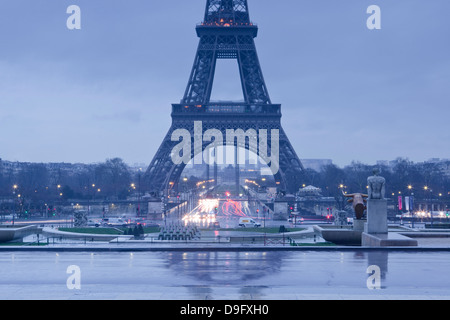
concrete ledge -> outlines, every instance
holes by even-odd
[[[344,228],[343,229],[333,228],[335,229],[329,228],[323,228],[319,226],[314,226],[314,230],[315,230],[320,234],[323,239],[334,244],[338,245],[357,246],[361,245],[361,241],[362,241],[361,237],[362,232]]]
[[[364,233],[362,235],[362,246],[371,247],[418,247],[418,241],[397,233],[375,234]]]
[[[94,241],[113,241],[118,239],[123,239],[128,240],[134,237],[133,236],[117,235],[92,234],[88,234],[71,232],[60,231],[55,229],[45,227],[41,230],[43,235],[49,237],[61,237],[65,239],[81,239],[79,240],[88,239]]]
[[[450,238],[450,233],[437,232],[433,232],[423,231],[421,232],[407,232],[401,233],[404,235],[413,238]]]
[[[55,253],[68,252],[86,253],[101,252],[271,252],[275,251],[282,252],[308,251],[331,252],[450,252],[450,247],[379,247],[345,246],[331,246],[327,247],[309,246],[302,247],[284,246],[271,247],[257,246],[230,246],[226,245],[220,246],[204,246],[200,247],[190,246],[168,246],[154,245],[152,246],[111,246],[103,247],[93,246],[73,247],[51,246],[0,246],[0,253],[11,252],[57,252]]]
[[[37,227],[33,225],[30,226],[29,226],[18,228],[8,228],[0,229],[0,243],[13,241],[15,240],[19,240],[31,234],[34,234],[39,232]]]

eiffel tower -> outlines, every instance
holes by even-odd
[[[157,197],[171,189],[176,189],[186,163],[177,164],[173,161],[171,155],[179,141],[171,141],[172,134],[179,129],[188,130],[193,140],[190,159],[203,152],[211,142],[194,143],[195,129],[195,122],[201,121],[203,133],[210,129],[219,130],[225,136],[228,129],[256,130],[267,129],[267,147],[272,153],[271,130],[279,130],[279,170],[273,174],[279,191],[294,194],[305,180],[304,168],[281,125],[281,105],[271,102],[261,69],[254,40],[258,33],[258,28],[250,19],[247,0],[207,0],[204,21],[195,28],[200,40],[193,67],[184,96],[180,103],[172,105],[172,125],[148,168],[144,178],[146,187]],[[235,59],[238,63],[244,102],[214,102],[210,100],[213,85],[217,59]],[[248,140],[242,147],[251,150]],[[217,181],[217,171],[215,167],[215,181]],[[238,146],[237,138],[233,145]]]

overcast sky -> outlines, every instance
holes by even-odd
[[[10,161],[92,163],[119,156],[129,163],[150,163],[171,124],[171,103],[178,103],[184,94],[198,44],[195,27],[203,18],[206,0],[94,0],[0,0],[0,158]],[[282,124],[300,158],[328,158],[342,167],[353,160],[373,164],[378,160],[390,160],[400,156],[415,161],[422,161],[434,157],[450,159],[450,0],[249,0],[251,19],[261,28],[256,43],[264,75],[272,102],[282,104]],[[234,99],[242,96],[237,76],[237,64],[230,69],[230,61],[219,61],[213,97]],[[370,30],[366,27],[367,7],[373,4],[379,5],[382,13],[381,30]],[[73,3],[81,7],[81,30],[67,30],[67,7]]]

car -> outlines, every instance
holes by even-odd
[[[127,221],[126,221],[121,218],[104,218],[102,221],[102,225],[106,227],[115,227],[120,226],[125,227],[128,225]]]
[[[261,224],[257,223],[256,221],[251,218],[246,217],[244,218],[240,218],[239,223],[239,227],[254,227],[258,228],[261,227]]]
[[[88,226],[100,227],[102,224],[103,223],[99,220],[89,220],[88,222]]]

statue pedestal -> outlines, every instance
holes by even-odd
[[[387,211],[387,200],[383,199],[369,199],[367,202],[367,223],[365,224],[364,231],[365,233],[374,234],[388,234]]]
[[[383,200],[369,199],[367,202],[367,222],[364,227],[364,231],[362,234],[362,240],[361,245],[371,247],[397,247],[418,246],[418,241],[397,233],[389,232],[388,233],[387,211],[387,200]]]
[[[360,220],[356,219],[353,223],[353,230],[356,231],[363,232],[366,224],[367,220],[363,219]]]

